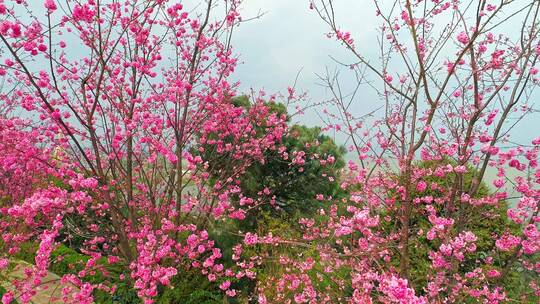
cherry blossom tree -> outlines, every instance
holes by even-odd
[[[231,47],[232,33],[242,20],[238,12],[239,0],[211,0],[191,3],[189,9],[176,1],[156,0],[99,1],[48,0],[42,1],[0,0],[0,38],[2,42],[0,72],[2,78],[0,135],[1,219],[0,268],[8,267],[8,257],[19,252],[24,242],[38,242],[34,265],[24,270],[25,278],[11,282],[16,288],[3,295],[2,303],[29,303],[54,260],[50,256],[59,244],[77,243],[78,251],[90,257],[82,271],[61,277],[63,302],[92,303],[95,291],[114,293],[120,280],[128,283],[146,303],[152,303],[161,287],[170,285],[171,279],[188,269],[197,269],[211,281],[217,282],[228,296],[236,296],[231,281],[254,276],[252,271],[255,261],[238,257],[230,268],[220,262],[222,255],[205,228],[209,222],[227,218],[240,219],[245,211],[231,202],[239,197],[239,178],[250,163],[262,161],[265,151],[276,149],[286,129],[285,117],[272,113],[262,101],[255,100],[249,109],[233,105],[231,99],[235,94],[236,84],[227,81],[238,61]],[[199,155],[226,155],[231,169],[210,177],[209,163]],[[88,278],[97,274],[105,276],[101,282],[93,283]],[[116,277],[110,267],[121,267]],[[265,133],[255,132],[264,125]]]
[[[378,40],[369,42],[355,37],[365,29],[348,29],[341,27],[339,12],[348,7],[346,1],[314,0],[309,3],[311,9],[328,27],[327,37],[338,41],[353,58],[335,60],[349,71],[356,84],[348,91],[336,73],[320,77],[333,97],[321,111],[325,115],[326,129],[342,135],[349,144],[349,151],[356,155],[341,186],[351,192],[349,198],[338,200],[323,197],[329,206],[320,210],[320,216],[300,220],[306,229],[301,239],[250,235],[245,242],[268,248],[267,257],[278,258],[283,269],[275,277],[259,283],[259,303],[500,303],[505,302],[536,303],[540,295],[539,283],[540,216],[538,152],[540,148],[539,134],[527,134],[530,138],[527,143],[515,142],[511,137],[521,119],[535,111],[533,91],[538,83],[536,62],[540,54],[539,17],[540,2],[532,1],[495,1],[421,0],[371,1],[380,23]],[[490,232],[487,244],[479,245],[479,237],[485,227],[476,220],[477,216],[502,223],[502,230]],[[363,114],[360,98],[368,91],[374,91],[380,102],[379,110]],[[274,246],[309,248],[299,253],[294,251],[274,257]],[[411,266],[417,264],[420,258],[428,267],[420,278]],[[377,57],[370,56],[378,42]],[[425,255],[418,255],[420,248],[427,251]]]

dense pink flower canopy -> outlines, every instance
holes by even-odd
[[[53,253],[62,245],[78,242],[80,252],[88,258],[80,271],[60,277],[63,303],[94,303],[97,291],[114,294],[120,281],[132,286],[143,303],[154,303],[161,290],[170,287],[174,278],[194,269],[230,298],[239,296],[239,280],[257,281],[250,299],[259,303],[498,303],[540,298],[540,215],[540,169],[538,165],[540,137],[533,133],[528,144],[515,144],[508,134],[524,116],[534,111],[530,97],[538,83],[536,62],[540,53],[539,2],[498,1],[418,0],[374,1],[380,23],[380,58],[372,61],[365,56],[367,42],[357,39],[355,32],[340,28],[332,0],[309,1],[309,8],[329,27],[328,37],[339,42],[353,58],[344,65],[361,84],[376,90],[383,110],[359,117],[352,114],[356,92],[344,95],[335,77],[322,78],[334,98],[320,105],[326,131],[344,135],[352,158],[338,181],[346,195],[337,198],[317,193],[315,199],[325,205],[315,215],[299,219],[300,236],[238,232],[240,241],[229,248],[232,263],[225,263],[224,251],[209,234],[209,229],[227,221],[243,221],[259,206],[276,205],[275,190],[267,186],[254,197],[244,196],[241,179],[251,165],[264,163],[268,153],[276,153],[300,173],[311,160],[324,167],[336,163],[333,155],[311,155],[300,149],[287,154],[281,140],[288,134],[287,115],[271,109],[274,103],[255,96],[248,107],[233,102],[238,84],[228,81],[239,61],[231,46],[233,32],[242,22],[239,0],[213,0],[184,2],[160,0],[43,0],[39,7],[27,0],[0,0],[0,174],[0,273],[11,265],[9,258],[27,249],[27,243],[35,243],[33,264],[24,268],[24,278],[10,281],[12,288],[2,296],[3,303],[30,303],[54,262]],[[508,35],[500,28],[508,15],[520,19],[520,35]],[[520,295],[506,287],[516,269],[526,274]],[[280,265],[281,272],[260,279],[258,271],[266,262]],[[472,224],[473,217],[502,223],[496,232]],[[294,87],[289,88],[287,101],[297,98]],[[105,277],[100,283],[92,279],[97,273]],[[109,271],[114,267],[122,269],[119,274]]]
[[[206,9],[190,12],[181,5],[166,1],[60,1],[48,0],[43,2],[46,10],[34,15],[27,1],[4,1],[0,3],[2,16],[1,31],[4,61],[1,71],[7,93],[2,93],[2,106],[6,113],[1,122],[2,196],[9,198],[1,209],[3,246],[7,255],[18,252],[22,242],[34,239],[40,240],[34,267],[25,271],[26,280],[14,282],[19,292],[9,292],[3,297],[6,303],[13,297],[27,303],[46,274],[52,250],[72,233],[85,234],[83,252],[92,258],[78,276],[65,276],[62,281],[70,282],[78,291],[63,290],[64,302],[91,303],[93,289],[110,290],[113,286],[91,284],[85,281],[86,276],[104,267],[100,260],[106,256],[108,264],[120,263],[128,266],[128,274],[140,296],[148,302],[156,295],[158,285],[170,285],[170,279],[177,274],[176,263],[200,269],[206,276],[221,277],[249,275],[250,262],[238,261],[238,267],[226,269],[218,262],[222,255],[204,230],[185,220],[191,214],[207,214],[216,219],[240,214],[230,201],[237,191],[236,179],[250,163],[260,161],[266,150],[275,149],[286,128],[283,117],[271,112],[259,100],[248,109],[231,104],[236,86],[226,81],[236,64],[229,37],[239,21],[236,0],[220,3],[226,14],[222,19],[209,15],[216,9],[211,1]],[[205,150],[231,157],[233,169],[209,188],[208,164],[197,154]],[[265,125],[267,133],[257,135],[256,128]],[[24,112],[20,119],[10,118],[20,111]],[[224,284],[223,289],[232,294],[233,290]]]

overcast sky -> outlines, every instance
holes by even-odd
[[[301,71],[296,88],[307,91],[315,102],[326,97],[325,90],[317,85],[318,81],[316,74],[324,74],[326,68],[334,69],[338,66],[328,55],[348,61],[352,58],[335,40],[328,39],[325,35],[329,30],[327,26],[318,16],[315,12],[309,9],[309,2],[305,0],[247,0],[242,15],[246,18],[254,16],[260,11],[265,13],[261,18],[243,24],[236,33],[235,40],[235,47],[240,56],[242,63],[237,69],[235,78],[241,82],[241,91],[248,91],[252,88],[256,90],[263,88],[270,93],[274,93],[278,91],[286,92],[287,87],[293,85],[297,74]],[[367,39],[370,34],[374,35],[377,22],[369,1],[347,1],[348,13],[339,10],[337,13],[347,18],[342,22],[348,26],[362,29],[364,23],[365,29],[359,38]],[[360,3],[368,3],[367,6]]]
[[[249,0],[244,7],[243,17],[256,16],[259,10],[266,13],[259,19],[243,24],[236,33],[235,49],[240,53],[243,63],[238,69],[236,75],[242,82],[242,89],[262,86],[269,90],[281,90],[292,84],[299,70],[303,68],[299,85],[304,86],[312,86],[316,79],[314,73],[320,73],[326,65],[333,64],[327,55],[342,51],[340,46],[324,36],[328,29],[315,13],[308,8],[308,1],[298,0]]]

